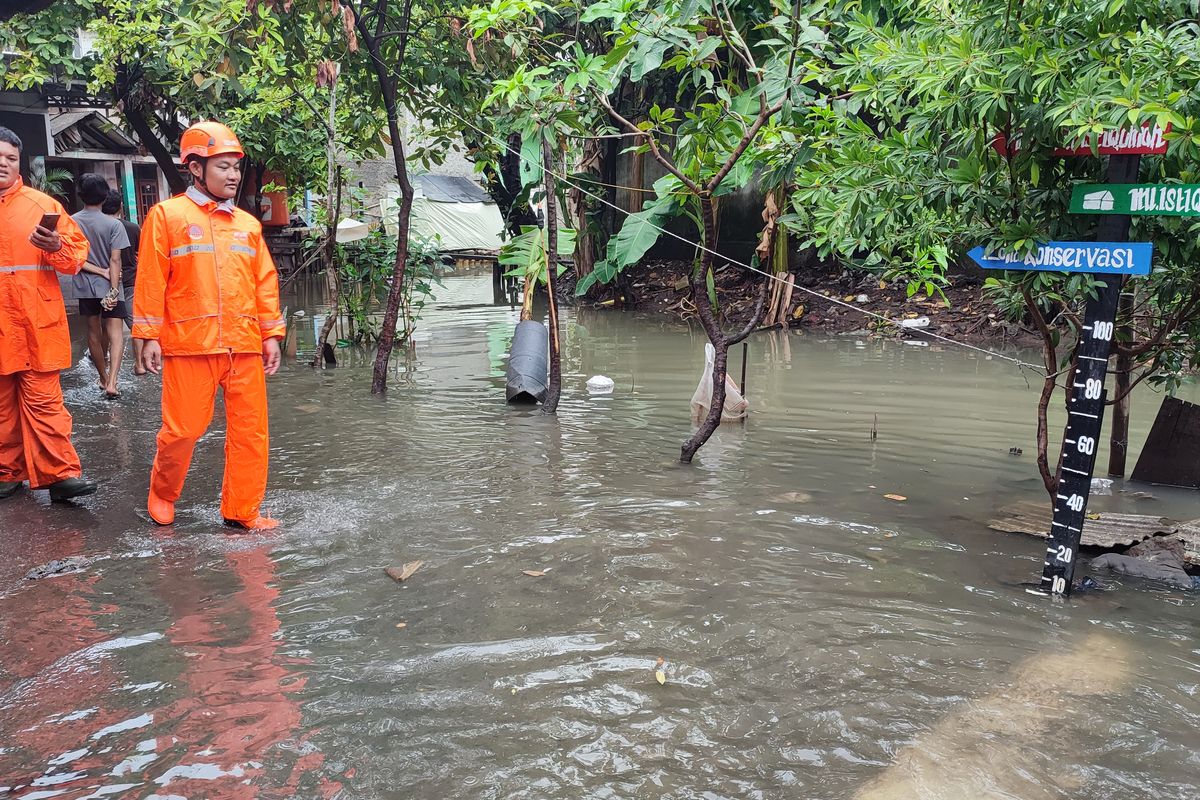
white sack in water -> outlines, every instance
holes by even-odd
[[[710,343],[705,344],[705,366],[701,379],[691,400],[692,415],[694,420],[702,420],[707,414],[712,405],[713,383],[713,372],[715,364],[715,347]],[[726,396],[721,418],[721,422],[737,421],[746,418],[748,402],[742,395],[737,385],[727,373],[725,378]]]

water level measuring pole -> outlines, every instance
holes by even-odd
[[[1041,585],[1031,593],[1061,596],[1069,595],[1088,503],[1105,405],[1105,383],[1121,291],[1127,276],[1150,274],[1153,244],[1129,242],[1130,218],[1129,214],[1106,214],[1096,227],[1096,241],[1046,242],[1027,255],[1014,252],[990,252],[979,246],[968,253],[983,269],[1027,271],[1079,272],[1095,275],[1098,293],[1086,303],[1076,358],[1068,382],[1068,422],[1063,434],[1061,465],[1053,506],[1053,517]],[[1109,156],[1106,182],[1112,186],[1137,182],[1140,153],[1120,153]]]
[[[1086,303],[1076,365],[1071,374],[1068,396],[1068,421],[1063,434],[1061,465],[1054,503],[1053,516],[1041,583],[1033,593],[1069,597],[1089,499],[1106,398],[1104,387],[1115,328],[1118,305],[1125,275],[1100,275],[1101,286],[1096,296]],[[1105,182],[1112,184],[1136,183],[1141,155],[1111,155]],[[1112,214],[1103,216],[1097,227],[1096,238],[1103,243],[1128,241],[1131,216]]]

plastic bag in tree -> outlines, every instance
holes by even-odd
[[[710,343],[705,344],[705,364],[702,376],[691,400],[692,417],[695,422],[705,418],[712,404],[713,373],[715,362],[715,347]],[[743,420],[747,416],[748,402],[741,393],[738,386],[727,373],[725,378],[726,396],[721,418],[722,422]]]

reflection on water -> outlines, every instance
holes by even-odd
[[[370,396],[368,356],[342,349],[334,371],[291,365],[270,382],[273,450],[268,510],[285,522],[277,536],[227,538],[217,526],[222,422],[200,444],[174,529],[153,530],[140,514],[157,421],[155,382],[128,380],[122,403],[103,402],[83,366],[64,376],[82,457],[105,491],[75,508],[53,508],[27,491],[0,507],[6,557],[0,564],[0,797],[837,798],[1196,798],[1200,673],[1193,597],[1139,585],[1054,605],[1016,587],[1038,576],[1044,544],[986,530],[994,508],[1041,492],[1032,459],[1035,389],[1010,364],[950,348],[780,333],[755,336],[748,351],[749,422],[720,430],[689,469],[675,463],[703,358],[703,334],[657,317],[578,311],[567,318],[564,402],[557,420],[503,405],[503,363],[517,310],[494,306],[488,277],[451,278],[398,365],[387,398]],[[1117,492],[1094,507],[1200,517],[1195,495],[1153,487],[1153,501]],[[290,298],[299,359],[306,361],[321,310],[310,293]],[[34,582],[22,578],[29,568],[70,554],[96,559],[83,571]],[[1132,442],[1143,441],[1158,399],[1144,392],[1134,410]],[[425,565],[403,585],[386,578],[382,568],[419,559]],[[597,373],[615,380],[614,395],[588,396],[583,381]]]

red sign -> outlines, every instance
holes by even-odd
[[[1170,131],[1170,124],[1164,127],[1147,125],[1135,129],[1127,128],[1106,131],[1099,136],[1098,155],[1164,154],[1167,150],[1168,144],[1164,135]],[[1002,132],[996,134],[991,143],[993,148],[1002,156],[1007,157],[1021,150],[1021,138],[1019,133],[1011,141]],[[1091,139],[1088,135],[1074,146],[1056,148],[1054,154],[1060,156],[1092,156]]]
[[[1165,135],[1171,129],[1169,124],[1165,127],[1147,124],[1139,128],[1126,128],[1105,131],[1100,135],[1097,152],[1102,155],[1165,154],[1168,146]],[[1054,154],[1062,156],[1087,156],[1093,154],[1090,136],[1085,136],[1079,143],[1071,147],[1057,148]]]

